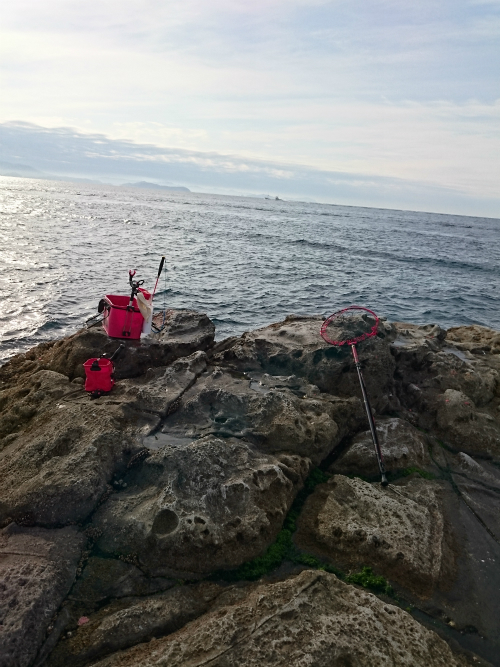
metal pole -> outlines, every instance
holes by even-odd
[[[381,483],[384,487],[388,485],[388,481],[386,475],[386,471],[381,450],[371,409],[367,394],[365,385],[361,370],[361,365],[359,361],[355,344],[352,344],[351,347],[360,383],[366,412],[377,459],[379,468],[381,475]]]

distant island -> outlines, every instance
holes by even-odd
[[[179,186],[172,186],[160,185],[155,183],[144,181],[133,183],[125,183],[120,187],[133,187],[137,188],[158,189],[166,190],[170,191],[191,192],[187,187]]]

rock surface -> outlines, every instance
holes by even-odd
[[[234,567],[262,552],[276,536],[297,492],[301,488],[310,468],[309,460],[293,455],[283,455],[279,458],[258,451],[242,441],[230,439],[225,441],[212,437],[206,437],[181,448],[166,446],[148,456],[141,465],[124,477],[128,488],[114,495],[94,514],[93,525],[103,531],[97,546],[104,552],[115,555],[134,555],[150,575],[194,577],[222,568]]]
[[[74,528],[69,527],[58,530],[49,530],[42,528],[26,528],[11,524],[0,532],[0,664],[4,667],[27,667],[32,664],[61,603],[68,593],[76,575],[77,565],[87,539]]]
[[[427,468],[431,463],[428,450],[427,439],[423,433],[404,420],[397,418],[386,418],[377,420],[376,427],[377,433],[386,468],[393,471],[414,467]],[[349,447],[332,465],[329,470],[333,473],[362,475],[368,477],[379,476],[378,464],[370,431],[363,431],[354,437]]]
[[[425,629],[399,608],[381,601],[374,596],[346,585],[329,573],[306,571],[283,582],[258,586],[243,599],[216,609],[202,616],[174,634],[122,652],[96,663],[94,667],[169,667],[210,664],[215,667],[288,665],[325,667],[335,665],[414,667],[456,667],[467,664],[455,657],[447,645],[435,634]]]
[[[442,575],[442,562],[444,546],[444,534],[443,517],[436,488],[422,479],[412,479],[406,484],[385,489],[378,484],[370,484],[356,478],[350,479],[341,475],[334,475],[327,484],[321,485],[308,499],[300,518],[296,541],[298,545],[309,551],[318,552],[351,569],[365,565],[371,566],[391,580],[423,596],[430,594]]]
[[[319,317],[289,316],[283,321],[244,335],[240,338],[224,341],[214,348],[213,357],[215,363],[243,371],[266,372],[273,375],[295,375],[318,387],[321,391],[344,397],[359,396],[359,382],[349,346],[337,347],[328,344],[318,335],[323,319]],[[392,405],[394,362],[389,345],[395,335],[392,325],[381,323],[378,335],[363,342],[363,348],[359,352],[372,405],[375,410],[383,410]]]
[[[459,664],[500,665],[500,513],[500,334],[478,326],[453,328],[382,322],[377,336],[359,344],[358,351],[392,485],[385,489],[357,478],[379,479],[355,366],[349,349],[330,346],[320,336],[321,317],[293,317],[242,336],[214,344],[214,326],[206,316],[190,311],[168,311],[163,334],[129,342],[117,364],[118,382],[111,393],[94,401],[83,391],[82,361],[117,348],[96,326],[16,357],[0,368],[0,523],[3,541],[26,540],[35,547],[0,555],[9,569],[19,604],[0,629],[8,628],[9,647],[22,646],[11,667],[38,667],[166,664],[339,664]],[[298,572],[302,567],[322,565],[353,582],[366,565],[395,589],[400,605],[411,608],[415,617],[321,571]],[[421,624],[431,625],[453,647],[477,654],[461,657]],[[274,583],[233,582],[239,577],[251,579],[273,571]],[[41,607],[50,615],[33,625]]]
[[[342,399],[320,394],[315,387],[295,378],[279,378],[281,386],[277,387],[267,376],[258,381],[246,376],[241,377],[222,372],[220,368],[216,368],[213,372],[200,379],[198,383],[184,395],[178,410],[163,422],[162,433],[166,435],[161,441],[168,442],[170,437],[190,440],[208,435],[243,438],[263,450],[272,453],[283,451],[293,452],[309,458],[318,465],[340,442],[349,433],[356,431],[363,419],[361,403],[355,399]]]
[[[151,639],[174,632],[207,611],[216,598],[221,595],[223,589],[214,583],[203,583],[192,586],[180,586],[161,594],[140,599],[125,599],[103,608],[63,641],[58,646],[48,659],[47,667],[64,667],[69,664],[76,667],[87,664],[103,656]]]

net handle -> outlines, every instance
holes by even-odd
[[[377,334],[378,326],[380,321],[377,315],[369,309],[364,307],[352,305],[334,313],[327,318],[322,324],[320,334],[325,341],[335,346],[354,345],[366,339],[374,336]],[[336,317],[347,311],[352,311],[354,310],[366,312],[372,315],[375,319],[375,323],[369,332],[364,333],[357,337],[352,339],[348,339],[341,341],[335,341],[329,338],[327,334],[327,329],[329,325],[333,320]]]

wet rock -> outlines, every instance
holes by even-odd
[[[348,433],[355,432],[363,420],[362,406],[356,398],[343,399],[320,394],[316,388],[306,383],[288,379],[294,389],[286,388],[286,378],[278,378],[273,382],[267,375],[259,381],[243,375],[235,376],[216,368],[213,372],[200,379],[193,388],[184,395],[179,409],[163,422],[162,433],[166,435],[162,440],[168,442],[169,435],[177,440],[198,438],[208,435],[245,438],[264,451],[272,453],[283,451],[292,452],[309,457],[316,465],[332,451]],[[302,398],[297,397],[296,391],[300,391]]]
[[[32,664],[60,605],[73,583],[81,553],[87,539],[72,526],[58,530],[48,530],[41,528],[27,528],[11,524],[0,532],[0,661],[3,667],[26,667]]]
[[[396,418],[377,419],[376,429],[384,460],[387,471],[394,471],[416,466],[422,468],[426,468],[432,464],[429,456],[427,439],[423,433],[404,420]],[[348,449],[340,456],[330,468],[330,472],[346,475],[355,474],[370,477],[380,474],[370,431],[365,431],[356,435]]]
[[[323,318],[316,316],[309,317],[289,316],[283,321],[244,335],[229,342],[223,341],[213,352],[214,363],[235,368],[242,371],[261,371],[274,375],[294,375],[304,378],[323,392],[328,392],[338,396],[360,396],[359,382],[349,346],[337,347],[328,344],[319,336]],[[392,400],[395,364],[388,345],[396,335],[391,326],[382,322],[377,336],[363,341],[358,350],[373,409],[382,411],[395,407]]]
[[[434,590],[432,597],[424,604],[420,604],[422,609],[433,616],[444,617],[447,623],[451,618],[461,643],[497,666],[500,653],[500,597],[498,593],[500,586],[500,542],[498,538],[499,522],[498,491],[494,494],[491,484],[485,485],[470,482],[463,474],[456,472],[453,476],[454,483],[443,495],[444,516],[446,529],[452,534],[456,553],[456,569],[453,576],[446,586],[440,586]]]
[[[110,554],[136,554],[143,569],[154,576],[196,576],[222,568],[232,568],[261,553],[274,539],[296,494],[301,487],[310,467],[310,460],[294,455],[273,456],[259,452],[246,443],[232,439],[222,440],[209,436],[182,447],[167,446],[149,456],[138,468],[132,469],[125,479],[128,488],[114,495],[97,511],[93,523],[104,532],[98,543],[99,548]]]
[[[437,487],[433,483],[415,478],[394,490],[336,474],[325,484],[319,486],[315,492],[307,501],[299,522],[296,542],[301,548],[313,550],[346,567],[373,566],[378,573],[422,596],[428,596],[437,583],[441,573],[443,552],[443,519]]]
[[[140,599],[128,598],[107,606],[90,616],[89,621],[72,632],[71,636],[60,642],[46,663],[46,667],[65,667],[70,664],[74,667],[80,667],[106,655],[152,639],[170,634],[207,611],[224,589],[214,583],[203,582],[199,584],[180,586],[161,594]]]
[[[174,634],[113,655],[97,663],[93,667],[136,667],[196,665],[208,664],[220,667],[239,665],[262,667],[280,665],[313,665],[320,667],[335,665],[355,665],[361,667],[377,665],[391,665],[395,667],[457,667],[468,663],[453,655],[448,645],[434,633],[422,627],[408,614],[397,607],[383,602],[370,594],[343,583],[333,575],[322,572],[304,571],[299,575],[277,583],[265,584],[250,589],[247,596],[203,615]]]
[[[500,457],[500,424],[487,412],[477,410],[473,400],[463,393],[453,389],[449,389],[437,398],[437,425],[441,437],[448,442],[469,453],[480,453],[492,456],[496,458]]]
[[[464,452],[460,452],[455,456],[447,455],[447,461],[452,463],[451,468],[457,472],[465,475],[470,479],[477,481],[500,488],[500,472],[497,468],[493,467],[484,461],[480,463]]]

